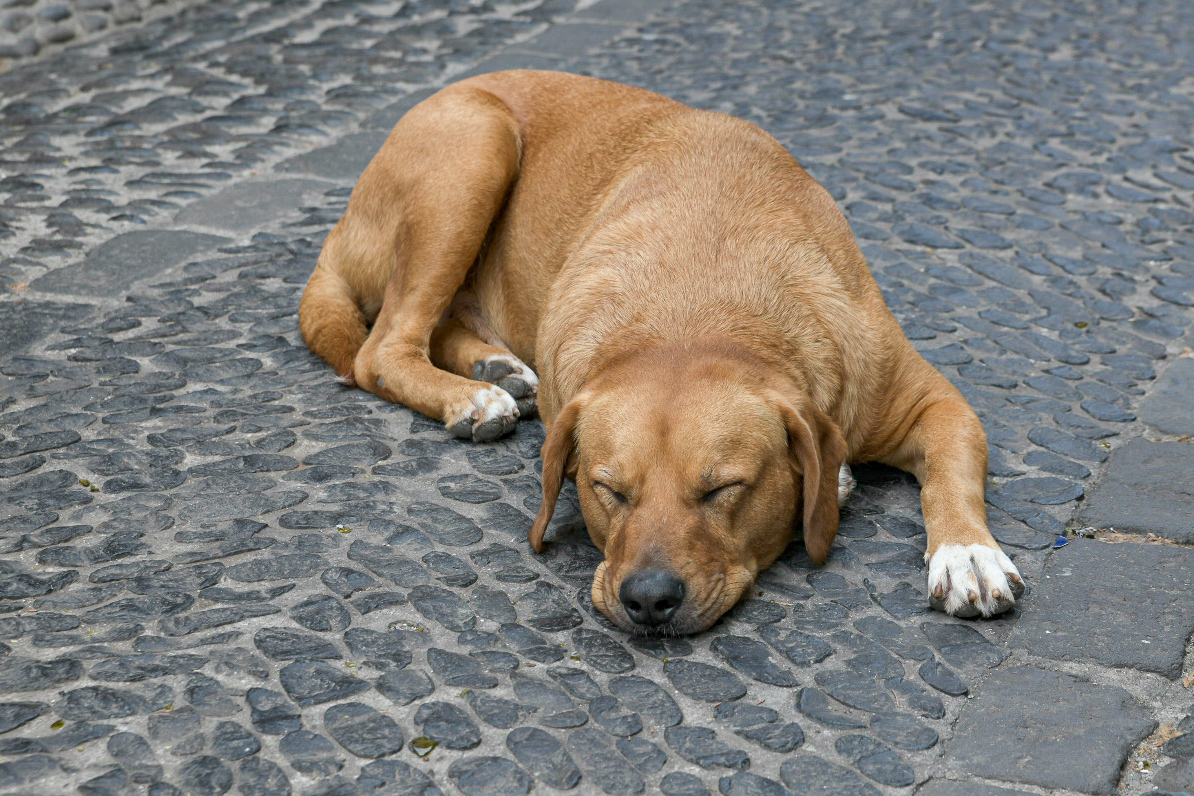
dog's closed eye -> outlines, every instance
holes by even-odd
[[[740,488],[744,488],[747,485],[743,482],[739,481],[722,485],[706,492],[700,498],[701,502],[705,504],[711,504],[715,502],[720,498],[729,496],[734,493]]]
[[[595,480],[592,484],[595,492],[600,496],[607,498],[620,505],[625,505],[628,501],[626,496],[604,483]]]

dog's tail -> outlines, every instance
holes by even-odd
[[[301,333],[309,349],[334,368],[341,382],[354,386],[354,360],[368,334],[364,315],[355,298],[353,288],[330,265],[330,258],[326,246],[301,298],[299,309],[299,324]]]

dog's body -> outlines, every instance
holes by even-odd
[[[1007,611],[1024,585],[986,528],[984,500],[987,448],[979,421],[956,389],[913,350],[886,306],[845,221],[830,198],[769,135],[744,120],[692,109],[640,89],[560,73],[519,71],[472,77],[439,92],[405,115],[358,182],[343,218],[329,236],[302,301],[299,320],[305,340],[344,380],[443,421],[455,434],[485,440],[509,431],[536,399],[549,432],[544,448],[544,501],[529,538],[538,551],[564,475],[575,478],[590,535],[607,556],[594,578],[593,603],[626,629],[692,633],[713,623],[784,549],[800,516],[810,557],[823,563],[836,532],[839,467],[845,462],[880,461],[911,471],[922,481],[931,603],[963,617]]]

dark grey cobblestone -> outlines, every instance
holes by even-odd
[[[829,4],[529,0],[522,2],[247,3],[218,0],[20,62],[0,75],[0,566],[0,790],[24,793],[205,794],[526,793],[535,787],[615,794],[1017,794],[1016,782],[1067,794],[1190,788],[1190,725],[1187,547],[1143,544],[1143,534],[1185,532],[1146,521],[1133,537],[1047,549],[1086,503],[1097,507],[1128,452],[1152,445],[1188,447],[1182,411],[1194,282],[1192,103],[1181,82],[1191,53],[1192,9],[1173,0],[1087,6],[934,2],[915,11],[884,1],[852,16]],[[912,479],[881,467],[861,467],[829,565],[816,569],[795,544],[723,622],[696,639],[629,639],[595,612],[586,591],[599,557],[585,538],[573,492],[565,492],[546,555],[531,555],[524,538],[538,503],[538,422],[488,446],[462,444],[425,419],[338,385],[297,339],[296,300],[355,177],[403,111],[450,78],[510,66],[561,67],[646,86],[692,104],[745,116],[773,132],[838,199],[905,331],[976,406],[990,439],[989,521],[1031,584],[1022,608],[995,622],[960,622],[928,612],[923,587],[924,528]],[[36,30],[84,19],[83,0],[43,17]],[[55,6],[42,0],[0,12],[0,28],[16,17]],[[1086,733],[1069,733],[1083,709],[1107,714]],[[1166,741],[1136,743],[1159,725],[1175,728]],[[1026,720],[1044,711],[1064,738]]]

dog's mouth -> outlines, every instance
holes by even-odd
[[[695,634],[706,630],[737,602],[749,585],[750,578],[720,573],[709,578],[702,584],[699,592],[687,587],[684,601],[663,621],[640,622],[635,620],[606,575],[608,570],[607,562],[602,562],[594,574],[592,601],[603,614],[622,629],[630,634],[647,637],[670,637]]]

